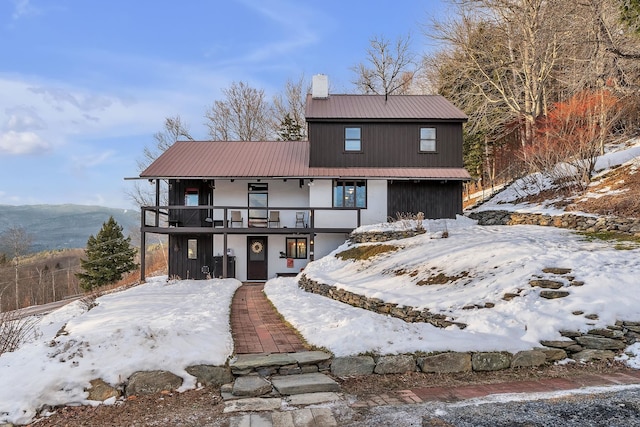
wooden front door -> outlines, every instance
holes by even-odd
[[[248,253],[247,258],[247,280],[266,280],[268,275],[267,267],[268,263],[267,252],[267,237],[263,236],[251,236],[247,238],[247,249]]]

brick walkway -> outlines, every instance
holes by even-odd
[[[279,353],[288,353],[306,350],[301,341],[294,331],[284,323],[263,293],[264,283],[244,283],[236,292],[232,300],[231,313],[231,326],[236,354]]]
[[[588,374],[570,378],[552,378],[533,381],[516,381],[491,384],[482,384],[448,387],[427,387],[396,391],[378,395],[373,395],[353,403],[351,407],[371,407],[385,405],[409,404],[436,401],[443,402],[453,402],[496,394],[511,393],[526,393],[549,392],[578,389],[588,387],[640,384],[640,371],[632,371],[625,373],[601,374]]]

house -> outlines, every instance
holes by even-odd
[[[324,256],[339,246],[353,229],[361,225],[383,222],[398,212],[423,212],[426,218],[453,218],[462,212],[462,183],[471,178],[463,166],[463,125],[467,116],[440,95],[381,96],[375,95],[329,95],[326,76],[314,76],[312,92],[307,98],[306,113],[309,141],[230,142],[226,141],[177,142],[139,175],[156,185],[156,205],[142,208],[142,249],[146,247],[147,233],[167,234],[169,241],[169,275],[184,278],[235,277],[243,281],[262,281],[276,276],[297,273],[316,257]],[[168,206],[160,206],[161,182],[168,182]],[[144,272],[144,255],[141,261]]]

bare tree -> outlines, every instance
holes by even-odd
[[[274,132],[278,134],[281,140],[307,140],[307,134],[305,112],[306,96],[310,91],[309,84],[305,85],[305,78],[303,74],[298,80],[287,79],[283,92],[274,96],[273,102],[274,116]]]
[[[189,131],[187,124],[183,121],[179,115],[172,117],[166,117],[163,130],[154,134],[154,144],[145,146],[143,150],[143,156],[137,162],[140,173],[145,169],[166,150],[178,140],[185,140],[194,141]],[[155,204],[154,195],[154,190],[144,183],[136,181],[132,190],[127,193],[129,197],[137,206],[150,206]]]
[[[252,88],[245,82],[234,83],[229,88],[222,90],[226,99],[215,101],[211,108],[206,111],[205,115],[210,137],[214,140],[223,141],[263,141],[272,139],[273,117],[273,111],[265,97],[264,90]]]
[[[434,38],[461,52],[464,56],[460,66],[468,68],[474,77],[474,85],[490,103],[499,103],[507,106],[514,116],[524,118],[525,130],[522,139],[522,147],[533,139],[536,119],[545,113],[549,86],[552,80],[563,40],[566,16],[564,0],[549,1],[543,0],[452,0],[458,6],[457,18],[446,22],[434,22],[430,33]],[[490,29],[490,44],[481,45],[469,36],[483,33],[484,29]],[[503,55],[486,55],[498,49]]]
[[[31,246],[32,242],[32,237],[22,226],[13,226],[4,230],[0,235],[0,243],[6,253],[13,257],[12,261],[15,273],[15,308],[16,310],[20,308],[19,292],[19,276],[20,258],[26,254]]]
[[[387,96],[393,94],[407,94],[410,90],[416,69],[415,56],[410,49],[411,36],[399,37],[393,44],[381,34],[370,39],[370,46],[367,50],[366,62],[362,62],[351,68],[356,74],[356,78],[353,82],[361,93],[368,94],[378,94]]]

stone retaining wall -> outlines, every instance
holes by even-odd
[[[564,339],[541,341],[541,347],[512,354],[508,352],[448,352],[426,355],[413,354],[391,355],[365,355],[330,358],[330,354],[319,352],[304,352],[295,354],[245,355],[245,359],[233,361],[226,367],[203,365],[191,366],[186,369],[188,373],[196,377],[200,384],[219,386],[228,385],[238,376],[249,375],[268,377],[277,374],[283,376],[298,374],[329,371],[337,377],[377,374],[399,374],[408,372],[447,373],[493,371],[523,367],[535,367],[569,358],[579,361],[611,360],[628,346],[640,341],[640,322],[619,321],[614,325],[582,333],[575,331],[559,331]],[[89,400],[102,401],[126,396],[150,394],[179,388],[182,384],[182,379],[173,373],[165,371],[140,371],[131,375],[125,384],[114,387],[99,379],[91,380],[91,387],[87,389]]]
[[[425,309],[421,311],[409,306],[398,306],[398,304],[385,302],[376,298],[370,298],[312,280],[303,274],[299,280],[298,285],[306,291],[317,294],[360,308],[366,309],[380,314],[389,315],[410,323],[420,322],[425,323],[429,323],[437,327],[444,328],[453,325],[457,325],[462,329],[466,327],[466,324],[452,321],[442,314],[434,314]]]
[[[396,240],[414,237],[426,233],[425,229],[414,230],[409,230],[393,231],[389,230],[385,231],[375,232],[351,233],[347,239],[352,243],[386,242],[392,240]]]
[[[477,220],[479,225],[528,225],[551,226],[589,232],[601,232],[610,231],[633,235],[640,237],[640,219],[612,217],[592,217],[569,213],[555,216],[546,214],[524,213],[495,210],[489,211],[473,212],[468,215],[471,219]]]

